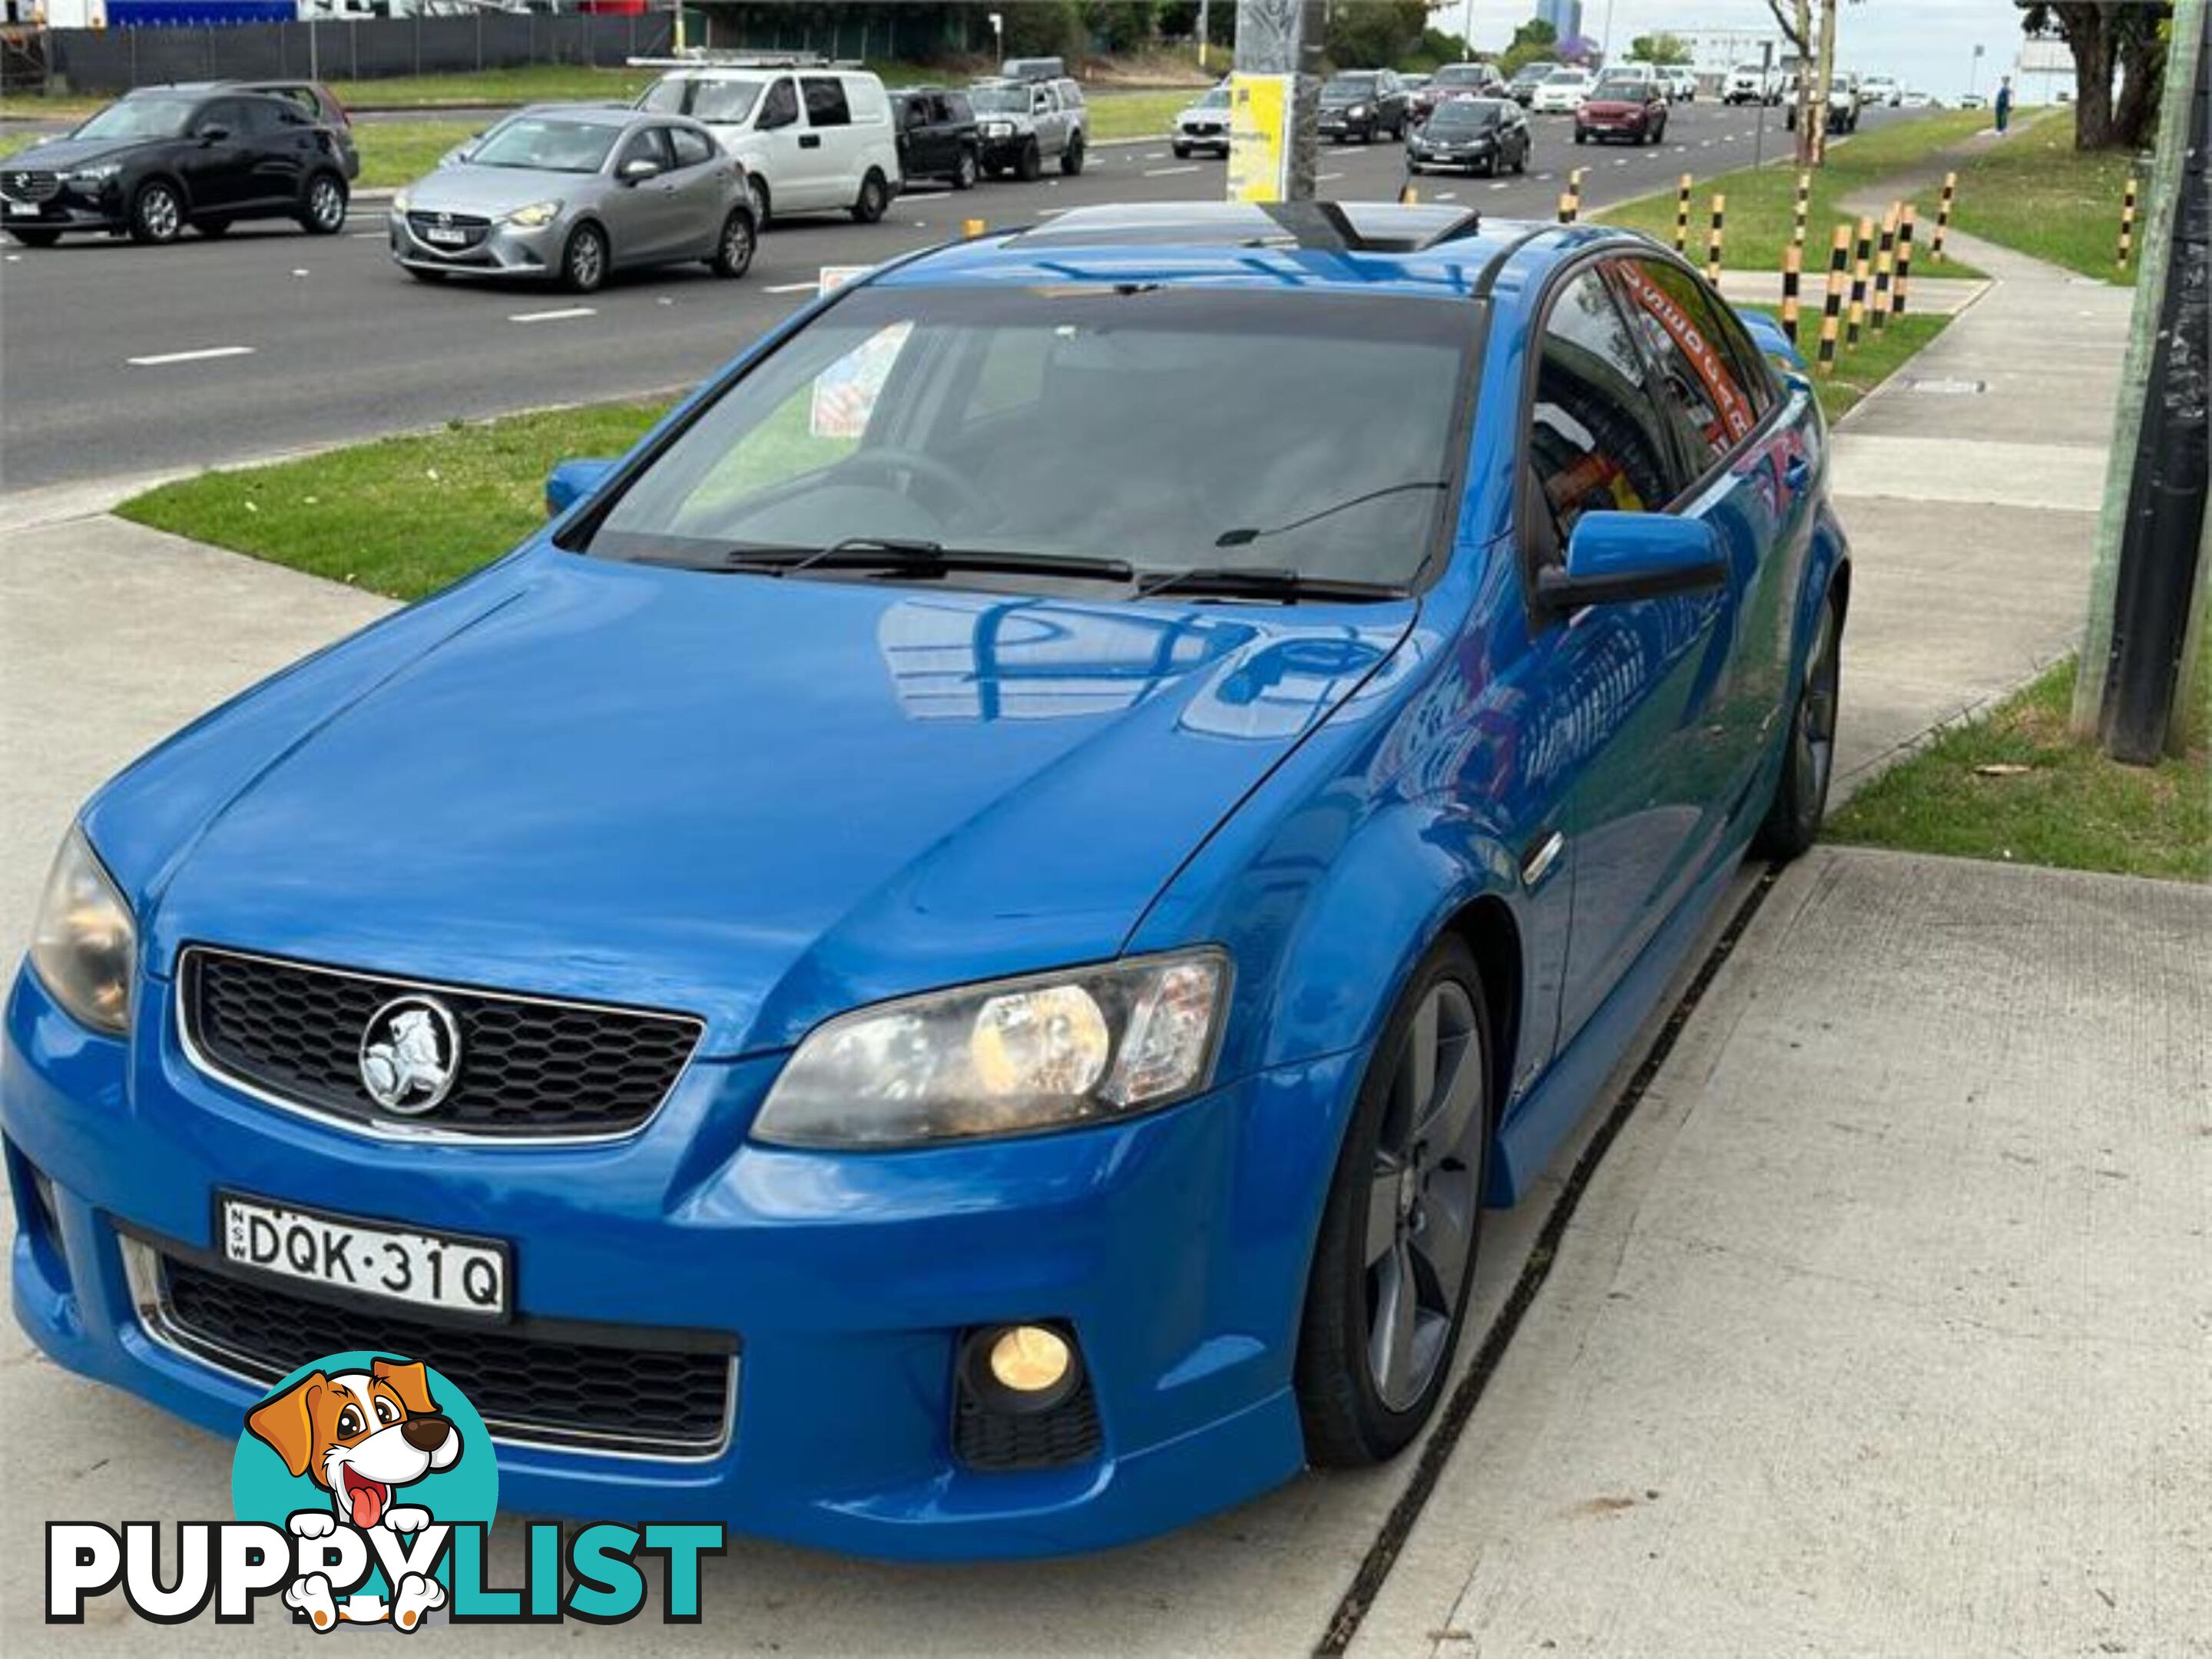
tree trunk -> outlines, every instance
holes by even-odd
[[[2071,51],[2075,68],[2075,148],[2081,151],[2102,148],[2112,142],[2113,58],[2112,6],[2089,2],[2052,5],[2051,9]]]
[[[1816,166],[1820,155],[1812,114],[1816,112],[1812,100],[1814,78],[1809,71],[1813,57],[1813,25],[1811,8],[1813,0],[1795,0],[1796,28],[1788,37],[1798,53],[1799,68],[1794,100],[1797,122],[1796,138],[1796,160],[1801,169]]]
[[[1814,164],[1824,164],[1826,147],[1828,108],[1835,61],[1838,12],[1844,0],[1823,0],[1820,29],[1819,50],[1814,68],[1816,86],[1809,113]]]
[[[2122,80],[2118,104],[2111,120],[2108,143],[2136,149],[2148,147],[2157,121],[2166,57],[2166,48],[2153,33],[2131,38],[2121,53]]]

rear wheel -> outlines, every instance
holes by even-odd
[[[347,209],[347,193],[343,183],[333,174],[321,173],[310,181],[300,216],[301,225],[311,235],[331,235],[343,229]]]
[[[1085,139],[1079,131],[1072,134],[1060,160],[1060,171],[1064,175],[1072,177],[1081,174],[1085,161]]]
[[[1322,1222],[1300,1335],[1295,1381],[1310,1460],[1318,1465],[1346,1467],[1380,1462],[1401,1451],[1425,1425],[1443,1389],[1475,1266],[1490,1131],[1487,1103],[1492,1038],[1479,970],[1468,946],[1455,934],[1439,941],[1414,975],[1378,1042],[1355,1104]]]
[[[750,215],[742,209],[733,209],[725,219],[714,256],[708,262],[716,275],[725,278],[741,278],[747,273],[753,258],[757,245]]]
[[[578,226],[570,234],[563,251],[561,269],[562,282],[570,291],[586,295],[595,291],[605,283],[608,264],[608,247],[605,235],[595,226],[588,223]]]
[[[1794,859],[1810,848],[1819,836],[1831,782],[1839,700],[1841,614],[1836,595],[1832,592],[1826,602],[1807,658],[1802,683],[1792,718],[1782,772],[1768,812],[1753,841],[1753,851],[1776,860]]]
[[[174,187],[158,179],[141,185],[132,199],[130,217],[130,234],[133,240],[144,244],[162,244],[174,241],[180,234],[185,222],[182,203]]]
[[[872,224],[882,220],[889,203],[889,191],[887,184],[881,172],[871,168],[861,182],[859,193],[850,210],[851,216],[857,223]]]

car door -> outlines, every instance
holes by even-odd
[[[725,177],[729,163],[708,135],[692,127],[671,125],[665,131],[674,159],[670,180],[681,217],[669,251],[672,257],[710,257],[717,248],[725,213]]]
[[[1711,525],[1729,568],[1729,582],[1698,698],[1710,710],[1703,737],[1692,746],[1700,770],[1710,778],[1707,842],[1717,841],[1751,802],[1747,799],[1784,704],[1790,632],[1789,598],[1811,538],[1810,459],[1793,453],[1795,434],[1768,418],[1778,397],[1763,364],[1705,285],[1690,270],[1668,259],[1622,259],[1613,267],[1626,306],[1645,342],[1673,426],[1695,477],[1680,507]]]
[[[688,227],[666,127],[654,124],[635,128],[618,144],[611,164],[615,189],[607,198],[605,210],[614,259],[617,264],[634,264],[667,258],[681,250]]]
[[[848,206],[859,194],[862,170],[858,164],[856,137],[845,86],[840,76],[830,74],[800,76],[801,98],[806,130],[797,141],[805,158],[807,205],[814,209],[833,209]]]
[[[1701,696],[1723,606],[1720,596],[1700,592],[1532,617],[1536,743],[1544,747],[1559,815],[1524,850],[1534,860],[1556,833],[1573,888],[1567,966],[1560,999],[1558,1040],[1564,1046],[1603,1000],[1688,888],[1706,825],[1708,784],[1692,760],[1710,714]],[[1575,525],[1589,510],[1663,512],[1674,505],[1686,481],[1668,412],[1656,395],[1644,349],[1601,264],[1584,261],[1553,288],[1545,301],[1521,475],[1520,521],[1530,573],[1564,562]]]
[[[253,153],[244,128],[247,117],[241,112],[242,99],[222,97],[202,106],[189,125],[187,143],[179,152],[179,164],[191,212],[240,210],[250,201],[253,187]]]
[[[772,209],[801,210],[819,204],[810,200],[810,177],[818,177],[814,167],[819,139],[805,127],[796,82],[790,76],[781,76],[774,80],[761,94],[759,111],[754,123],[755,142],[740,152],[769,187]],[[818,194],[817,182],[811,189]]]
[[[1069,120],[1062,108],[1058,94],[1049,85],[1040,83],[1030,88],[1030,109],[1034,128],[1041,154],[1048,160],[1059,155],[1066,147]]]

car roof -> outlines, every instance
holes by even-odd
[[[630,105],[600,102],[544,102],[528,105],[512,112],[517,116],[556,116],[583,124],[622,126],[644,120],[692,125],[690,118],[674,112],[641,110]]]
[[[1245,204],[1176,202],[1075,208],[1038,225],[954,243],[887,268],[868,283],[887,288],[948,286],[1043,288],[1146,285],[1397,295],[1462,301],[1483,295],[1504,259],[1525,247],[1578,247],[1597,241],[1644,246],[1644,238],[1594,224],[1564,227],[1548,222],[1487,219],[1453,204],[1304,203],[1267,208]]]

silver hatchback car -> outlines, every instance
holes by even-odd
[[[689,118],[600,105],[547,105],[528,107],[500,122],[425,178],[394,195],[387,219],[392,257],[418,280],[438,281],[459,274],[555,279],[577,293],[596,290],[613,270],[702,259],[723,276],[742,276],[750,264],[757,240],[754,212],[743,164],[720,149],[708,129]]]

